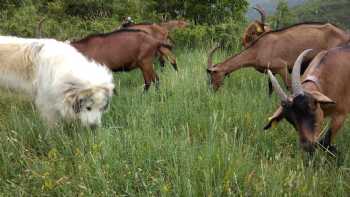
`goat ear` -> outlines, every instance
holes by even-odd
[[[256,30],[259,34],[260,33],[264,32],[264,26],[260,24],[257,23],[256,26]]]
[[[264,128],[264,130],[266,130],[272,127],[272,128],[276,126],[279,121],[283,119],[283,109],[281,105],[274,113],[271,117],[268,118],[268,122],[269,121]]]
[[[319,102],[322,108],[327,107],[334,107],[336,103],[336,102],[330,99],[330,98],[318,91],[313,91],[309,92],[316,101]]]

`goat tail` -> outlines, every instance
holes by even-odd
[[[160,55],[163,59],[163,57],[169,62],[170,62],[173,67],[175,71],[178,71],[177,63],[175,55],[172,52],[172,45],[168,44],[169,43],[160,42],[159,47],[157,51]]]

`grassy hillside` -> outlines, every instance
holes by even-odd
[[[247,17],[252,20],[253,20],[260,17],[259,15],[252,7],[258,4],[260,5],[266,10],[268,15],[272,15],[276,12],[276,8],[278,3],[278,0],[248,0],[249,4],[250,4],[250,8],[247,13]],[[288,4],[290,8],[304,3],[304,2],[308,0],[287,0]]]
[[[177,51],[180,71],[176,73],[168,66],[162,74],[158,69],[162,86],[159,91],[152,89],[146,94],[142,94],[142,83],[141,74],[137,71],[129,73],[116,73],[115,78],[119,95],[114,97],[110,112],[105,115],[103,127],[94,132],[72,125],[67,125],[52,129],[46,128],[39,118],[37,112],[27,99],[1,89],[0,103],[0,193],[5,196],[188,196],[345,196],[350,193],[350,142],[349,121],[339,133],[337,141],[338,149],[342,153],[337,162],[319,150],[313,159],[307,159],[299,149],[296,132],[284,121],[276,128],[264,133],[262,128],[279,103],[275,95],[271,98],[267,97],[266,76],[249,69],[236,72],[226,79],[223,88],[215,94],[208,89],[205,67],[207,49],[203,50],[198,49],[189,51]],[[222,52],[216,56],[216,61],[221,60],[228,55]]]
[[[310,0],[304,4],[297,7],[295,11],[296,11],[296,16],[298,16],[300,21],[328,21],[345,27],[349,29],[350,29],[350,17],[349,13],[350,5],[350,1],[346,0]]]

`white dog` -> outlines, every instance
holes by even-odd
[[[50,39],[27,39],[5,36],[0,36],[0,85],[7,88],[20,90],[25,92],[32,96],[36,105],[44,119],[51,125],[57,122],[61,119],[66,120],[80,120],[83,125],[93,127],[100,126],[102,113],[106,111],[113,93],[114,86],[111,72],[104,66],[90,61],[68,44]]]

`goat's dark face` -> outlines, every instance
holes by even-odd
[[[219,64],[214,65],[212,61],[213,54],[214,54],[217,49],[219,49],[219,46],[217,46],[210,50],[208,57],[208,63],[207,72],[209,80],[209,82],[213,87],[213,88],[215,91],[219,89],[222,84],[223,80],[225,76],[225,73],[217,69]]]
[[[321,126],[324,119],[324,114],[322,108],[327,104],[335,104],[330,99],[319,92],[315,91],[311,92],[306,92],[302,95],[299,95],[288,99],[288,101],[282,101],[280,108],[270,119],[269,124],[264,129],[269,129],[272,124],[277,122],[284,118],[298,131],[301,146],[305,151],[310,152],[314,151],[315,144],[319,138],[321,130]]]
[[[315,90],[317,87],[317,78],[311,81],[314,86],[306,86],[304,87],[300,79],[301,64],[304,56],[312,50],[309,49],[302,52],[298,57],[294,65],[292,73],[292,91],[293,95],[289,96],[286,94],[279,84],[277,80],[270,70],[267,71],[277,95],[281,98],[281,105],[269,120],[269,122],[264,129],[268,129],[277,122],[284,118],[291,124],[292,124],[299,134],[299,138],[302,148],[306,151],[311,153],[314,149],[314,145],[320,136],[321,127],[324,117],[323,109],[330,106],[335,106],[335,102],[320,92]]]
[[[225,79],[225,74],[223,72],[215,70],[215,67],[211,68],[208,68],[207,71],[210,85],[212,85],[212,86],[215,91],[219,89],[223,83],[224,77]]]
[[[318,138],[320,131],[320,126],[323,120],[323,112],[317,100],[313,98],[310,94],[306,93],[305,95],[300,95],[294,98],[292,102],[288,103],[282,104],[284,116],[288,122],[292,124],[299,134],[299,138],[301,146],[305,151],[309,152],[313,151],[314,144]]]

